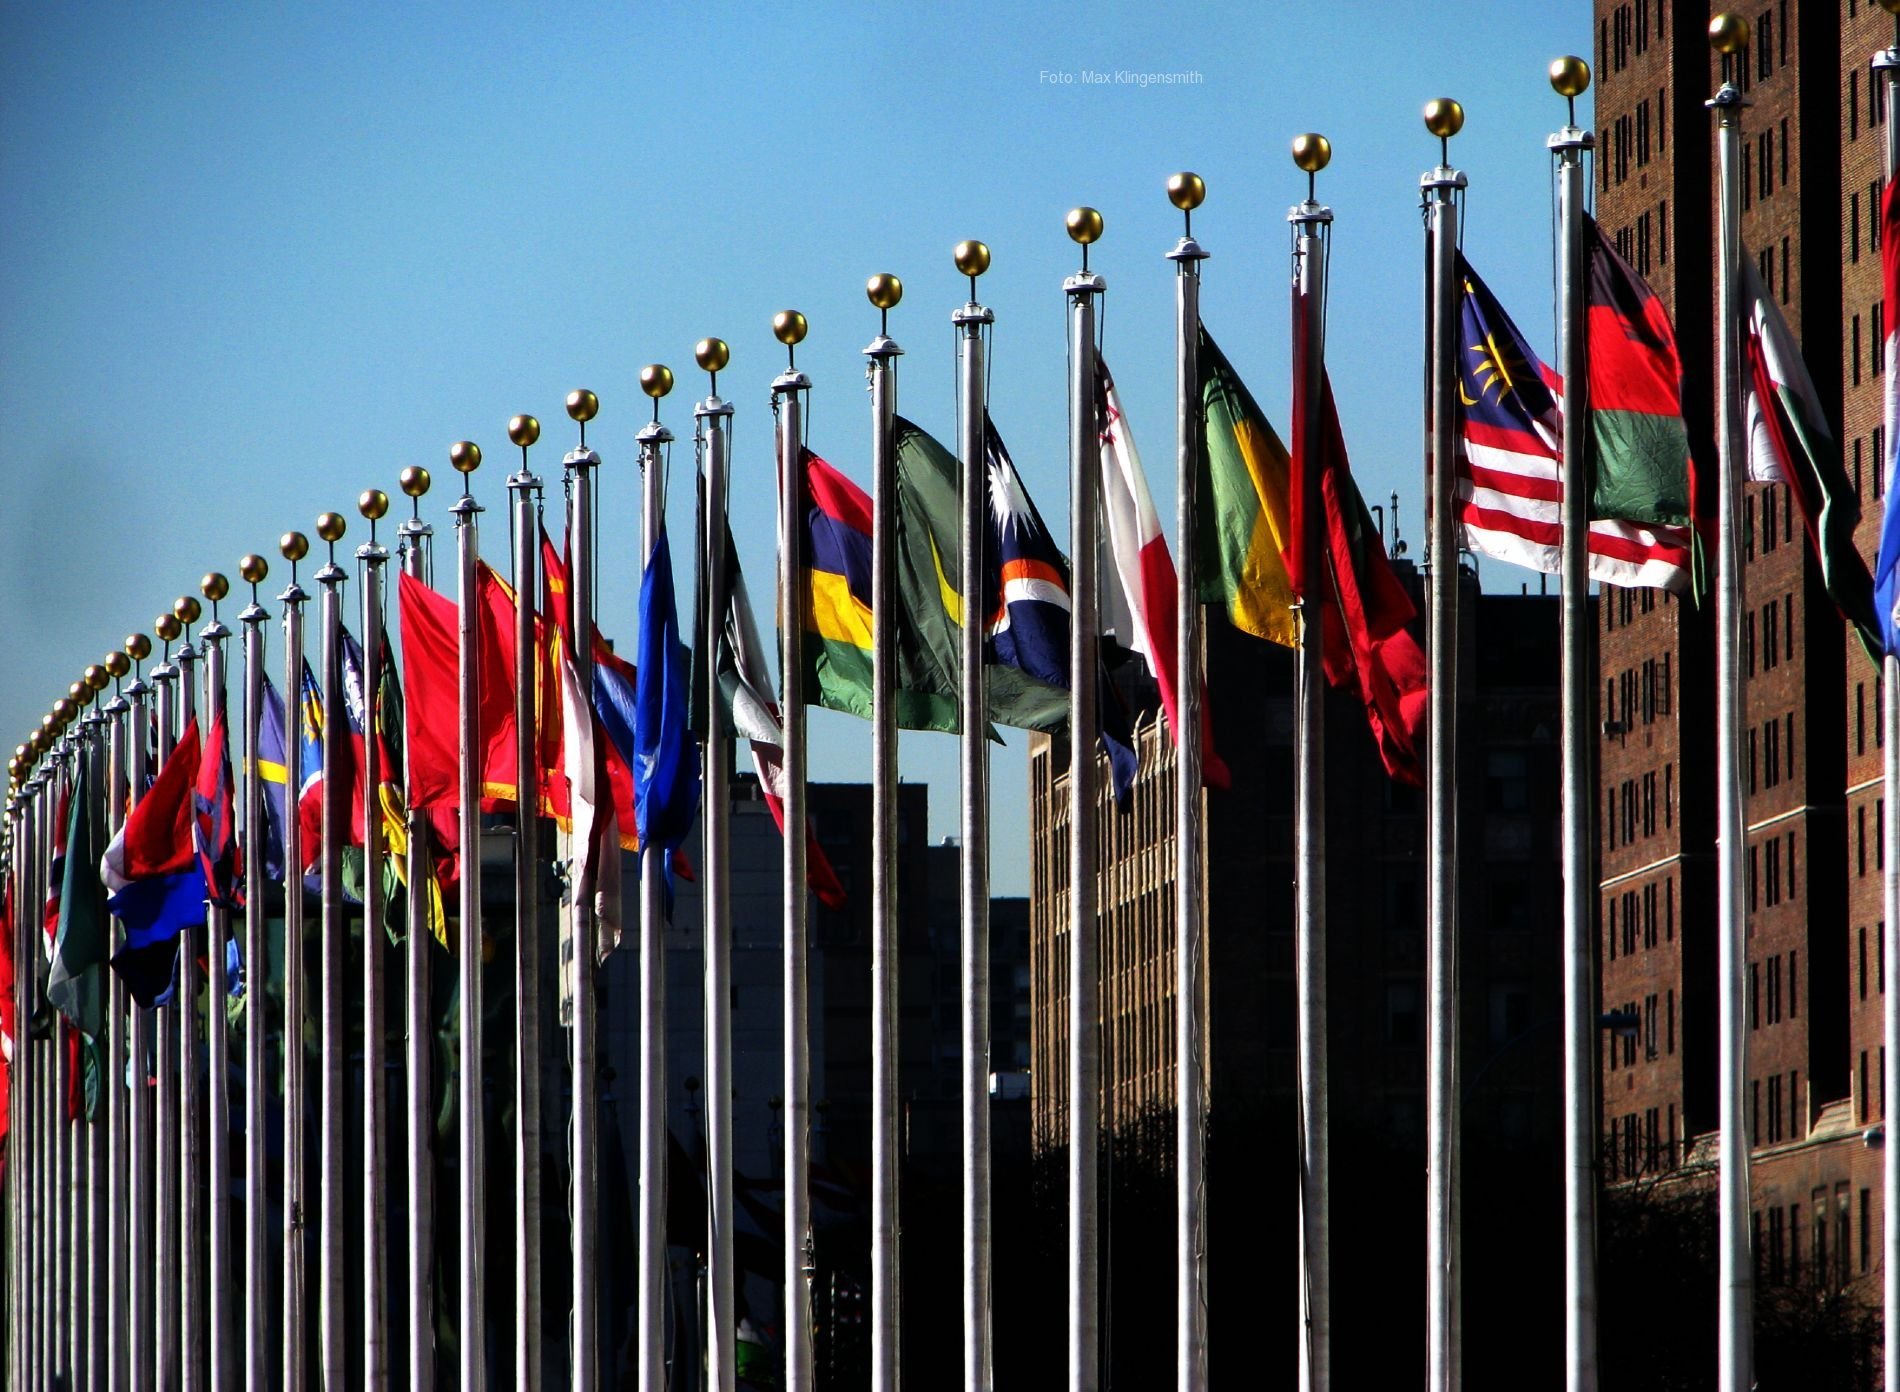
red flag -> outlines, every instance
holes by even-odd
[[[195,847],[211,900],[225,908],[242,908],[244,896],[237,890],[235,821],[232,779],[225,717],[222,710],[213,716],[195,782],[193,802]]]
[[[403,636],[403,680],[409,709],[438,716],[410,721],[407,748],[409,759],[408,804],[420,810],[455,806],[459,800],[460,643],[457,605],[405,572],[399,578],[399,603]],[[503,641],[494,590],[499,583],[484,565],[478,614],[479,687],[477,721],[483,811],[512,809],[517,794],[511,641]]]
[[[195,865],[193,792],[200,766],[200,740],[195,718],[188,723],[149,790],[127,818],[115,843],[120,855],[115,867],[123,880],[150,878],[178,873]]]

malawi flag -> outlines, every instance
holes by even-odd
[[[1853,538],[1860,516],[1858,503],[1798,346],[1770,293],[1764,288],[1749,256],[1741,257],[1741,307],[1748,317],[1744,329],[1743,402],[1747,433],[1748,476],[1753,482],[1785,482],[1798,506],[1827,591],[1844,617],[1854,624],[1870,654],[1883,653],[1882,625],[1876,615],[1873,580]]]
[[[1604,238],[1593,219],[1584,217],[1587,270],[1586,342],[1588,411],[1594,476],[1590,516],[1639,523],[1674,525],[1713,523],[1714,493],[1698,489],[1682,408],[1680,359],[1674,333],[1661,300]]]
[[[1883,512],[1875,577],[1875,604],[1885,651],[1900,657],[1900,503],[1895,502],[1895,487],[1900,484],[1900,180],[1889,180],[1882,199],[1882,257],[1887,337],[1885,347],[1885,420],[1887,459],[1874,461],[1874,468],[1887,470],[1886,490],[1887,504]]]

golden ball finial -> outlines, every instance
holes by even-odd
[[[302,559],[308,554],[309,542],[306,535],[298,531],[288,531],[280,537],[280,555],[294,563]]]
[[[977,240],[965,240],[957,243],[953,250],[953,261],[958,271],[967,277],[975,277],[984,274],[991,266],[991,254],[987,244]]]
[[[1571,99],[1581,96],[1590,87],[1591,71],[1588,62],[1581,57],[1569,55],[1554,60],[1550,63],[1548,73],[1550,84],[1558,95]]]
[[[1104,226],[1102,215],[1095,208],[1084,206],[1070,210],[1065,219],[1065,224],[1068,234],[1074,242],[1086,246],[1098,241],[1103,232]]]
[[[383,490],[371,488],[360,493],[357,505],[362,516],[373,522],[386,515],[389,504],[388,495]]]
[[[151,639],[145,634],[141,632],[128,635],[123,644],[124,652],[133,660],[142,661],[150,655],[152,648]]]
[[[780,343],[793,348],[804,340],[808,331],[808,321],[802,313],[794,310],[784,310],[774,316],[772,326],[774,336]]]
[[[247,583],[255,585],[265,580],[269,574],[267,559],[258,553],[248,553],[240,559],[239,568],[240,577]]]
[[[1181,211],[1190,212],[1201,206],[1206,194],[1205,183],[1199,175],[1189,171],[1183,171],[1173,175],[1167,180],[1166,191],[1170,202]]]
[[[103,665],[108,674],[114,678],[121,678],[130,672],[130,661],[123,651],[115,650],[105,655]]]
[[[578,389],[569,393],[566,399],[566,411],[572,420],[584,424],[595,418],[599,407],[598,399],[595,393],[586,389]]]
[[[900,278],[891,273],[877,273],[868,278],[866,284],[866,294],[871,304],[882,311],[887,311],[900,303],[903,295],[903,285]]]
[[[105,666],[98,664],[90,664],[85,670],[83,678],[86,685],[95,692],[101,691],[109,684],[110,676]]]
[[[68,700],[82,707],[89,702],[92,693],[90,687],[81,679],[69,684],[67,696]]]
[[[51,744],[54,735],[59,723],[58,717],[54,711],[50,711],[42,716],[40,737],[43,749]],[[56,707],[60,702],[55,702]]]
[[[429,471],[421,466],[407,466],[399,474],[399,486],[404,495],[414,499],[424,496],[430,490],[431,478]]]
[[[1331,154],[1330,140],[1324,135],[1312,131],[1295,136],[1291,143],[1292,159],[1298,169],[1309,174],[1315,174],[1326,168],[1330,162]]]
[[[1747,19],[1738,13],[1726,12],[1713,16],[1707,28],[1711,47],[1717,52],[1727,55],[1738,54],[1748,47],[1751,37],[1751,28]]]
[[[162,640],[168,642],[175,641],[183,631],[178,619],[173,613],[163,613],[154,622],[154,632]]]
[[[464,440],[453,443],[449,451],[450,463],[455,470],[465,475],[469,474],[479,467],[482,461],[482,452],[479,446],[473,442]]]
[[[642,391],[651,398],[657,401],[670,393],[674,384],[674,375],[670,368],[663,364],[649,364],[642,368],[639,379]]]
[[[342,539],[346,531],[346,520],[340,513],[332,512],[321,513],[316,522],[316,530],[320,539],[332,544]]]
[[[511,442],[519,447],[526,448],[532,446],[538,441],[540,433],[540,423],[534,416],[526,414],[517,414],[508,421],[507,432]]]
[[[228,579],[223,573],[214,571],[206,573],[201,579],[199,590],[204,598],[214,603],[222,600],[227,596],[229,589]]]
[[[1436,98],[1427,102],[1423,109],[1424,123],[1429,133],[1442,139],[1448,139],[1458,134],[1464,123],[1464,111],[1460,103],[1450,98]]]
[[[60,697],[55,700],[49,713],[54,728],[63,728],[69,724],[77,713],[73,701],[66,697]]]
[[[695,361],[701,369],[710,373],[715,373],[725,370],[730,360],[730,352],[728,344],[721,338],[709,337],[698,341],[694,349]]]
[[[180,596],[174,603],[172,611],[183,624],[189,625],[198,621],[202,612],[202,607],[196,596]]]

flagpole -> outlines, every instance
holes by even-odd
[[[267,1351],[269,1324],[262,1297],[268,1288],[265,1189],[267,1084],[265,1078],[266,992],[268,961],[266,917],[266,878],[263,868],[266,819],[260,750],[265,680],[263,625],[270,615],[258,600],[257,585],[268,576],[268,562],[254,552],[241,558],[238,574],[251,588],[250,602],[238,615],[243,629],[244,683],[244,831],[245,915],[242,960],[244,986],[243,1065],[244,1095],[244,1222],[242,1276],[245,1291],[241,1379],[248,1392],[265,1392],[270,1385]]]
[[[541,1132],[542,1018],[538,827],[540,799],[535,697],[539,655],[535,624],[542,481],[528,469],[528,449],[538,440],[540,427],[534,416],[517,415],[508,422],[509,439],[521,449],[521,468],[507,479],[513,508],[516,679],[514,697],[516,728],[517,799],[514,891],[516,914],[515,975],[516,1036],[515,1121],[515,1383],[524,1392],[538,1392],[542,1382]]]
[[[153,1392],[159,1360],[152,1287],[158,1283],[133,1279],[134,1274],[155,1270],[155,1180],[147,1159],[152,1153],[154,1127],[153,1100],[146,1082],[153,1039],[153,1013],[127,1000],[130,1086],[127,1109],[128,1152],[126,1162],[128,1186],[126,1374],[131,1392]],[[122,650],[132,664],[132,681],[125,691],[128,707],[126,724],[128,813],[143,800],[147,773],[148,697],[153,690],[142,677],[142,661],[151,653],[151,640],[141,632],[127,636]],[[124,997],[123,983],[115,970],[112,974]]]
[[[959,628],[960,914],[960,1009],[962,1132],[962,1224],[963,1384],[967,1392],[987,1392],[993,1383],[991,1196],[991,1156],[989,1102],[990,996],[989,967],[989,776],[984,553],[988,519],[986,451],[987,393],[984,332],[995,321],[993,312],[976,301],[976,278],[987,270],[991,256],[985,243],[960,242],[953,253],[958,271],[970,279],[970,301],[952,313],[959,340],[959,449],[961,472],[959,515],[960,590],[963,620]]]
[[[208,1063],[206,1156],[208,1161],[209,1260],[208,1265],[208,1387],[219,1390],[237,1382],[230,1370],[234,1292],[231,1281],[230,1219],[229,1038],[227,1018],[229,907],[213,901],[208,910],[207,994],[206,1021]],[[218,604],[228,593],[228,577],[215,571],[204,575],[199,588],[212,607],[212,621],[200,632],[205,655],[205,693],[208,725],[227,718],[226,641],[230,633],[219,617]]]
[[[726,558],[727,473],[733,405],[717,396],[717,374],[729,364],[729,347],[722,339],[706,338],[695,346],[695,361],[710,377],[708,396],[695,407],[695,418],[705,442],[705,511],[700,542],[706,588],[703,631],[695,635],[706,670],[702,787],[704,966],[706,1141],[709,1201],[707,1245],[707,1392],[736,1392],[736,1318],[734,1302],[732,1160],[731,923],[729,836],[732,739],[720,694],[720,655],[729,605]]]
[[[363,1325],[364,1387],[381,1390],[389,1380],[387,1091],[383,862],[385,843],[380,789],[384,781],[380,691],[385,661],[383,569],[390,552],[376,540],[376,523],[388,513],[389,499],[383,490],[370,488],[359,494],[358,511],[370,524],[370,540],[355,551],[361,567],[364,731],[363,795],[362,1044],[363,1159],[362,1163]]]
[[[667,1280],[666,1203],[667,1115],[665,1005],[665,899],[666,851],[642,834],[640,849],[641,915],[639,1029],[639,1176],[636,1297],[638,1341],[638,1386],[641,1392],[666,1392],[665,1305]],[[659,402],[673,387],[673,373],[663,365],[653,364],[641,370],[641,388],[653,401],[653,419],[636,434],[642,474],[642,555],[649,566],[663,527],[666,459],[675,436],[659,420]]]
[[[304,605],[310,597],[298,582],[297,563],[308,554],[308,538],[293,530],[280,536],[280,552],[292,565],[290,583],[278,598],[284,607],[286,680],[285,707],[284,909],[283,1224],[282,1386],[285,1392],[302,1392],[306,1385],[308,1329],[307,1296],[306,1054],[302,1039],[305,1015],[304,866],[299,805],[303,780],[302,737],[304,722]]]
[[[406,1300],[408,1367],[411,1386],[427,1389],[436,1386],[434,1267],[435,1260],[434,1117],[432,1086],[434,1031],[431,1004],[431,865],[427,817],[407,804],[411,781],[405,776],[406,881],[404,1014],[405,1026],[405,1147],[407,1270]],[[403,573],[427,584],[429,577],[432,527],[420,520],[419,507],[432,482],[427,468],[409,465],[399,475],[400,490],[412,501],[412,516],[397,527]],[[413,765],[413,709],[405,702],[404,759]]]
[[[1569,1392],[1595,1392],[1597,1385],[1596,1145],[1597,1123],[1595,1076],[1599,1047],[1594,953],[1594,886],[1591,851],[1594,822],[1594,789],[1588,716],[1594,691],[1588,557],[1589,501],[1586,431],[1572,428],[1562,435],[1561,702],[1564,983],[1566,1386]],[[1583,58],[1565,57],[1550,64],[1551,86],[1569,102],[1569,121],[1546,142],[1556,157],[1559,198],[1558,246],[1560,371],[1573,405],[1570,420],[1582,422],[1586,382],[1583,223],[1586,188],[1582,158],[1595,144],[1594,134],[1575,125],[1574,101],[1588,89],[1591,71]]]
[[[335,562],[335,545],[346,533],[343,515],[326,511],[316,521],[317,536],[327,544],[327,560],[315,577],[321,586],[321,643],[319,681],[322,702],[321,745],[322,758],[320,883],[321,889],[320,949],[319,1108],[318,1348],[320,1380],[326,1389],[344,1386],[351,1378],[345,1231],[348,1190],[344,1173],[349,1061],[345,1004],[348,925],[342,885],[342,855],[349,838],[352,789],[344,773],[349,724],[342,683],[342,585],[348,574]]]
[[[178,1010],[178,992],[169,1007],[152,1009],[155,1092],[154,1146],[156,1251],[155,1345],[158,1387],[168,1390],[182,1385],[181,1310],[182,1281],[179,1218],[180,1191],[177,1168],[180,1157],[177,1039],[171,1012]],[[163,659],[151,678],[156,691],[157,755],[153,765],[154,776],[162,770],[173,750],[176,738],[176,686],[180,672],[172,664],[171,645],[183,630],[173,613],[160,614],[153,629],[165,645]]]
[[[200,1125],[200,1100],[196,1073],[197,945],[208,937],[204,929],[186,928],[180,935],[172,1010],[176,1031],[178,1183],[178,1258],[182,1272],[179,1332],[181,1392],[197,1392],[203,1385],[206,1357],[203,1252],[204,1175]],[[196,651],[189,627],[199,619],[203,608],[194,596],[181,596],[172,607],[181,623],[183,640],[177,653],[180,731],[197,718]]]
[[[129,1098],[126,1083],[127,1040],[126,999],[122,980],[107,962],[103,969],[107,994],[106,1077],[102,1080],[107,1101],[107,1180],[105,1261],[106,1281],[105,1304],[106,1340],[103,1388],[111,1392],[123,1392],[129,1333],[127,1317],[128,1155]],[[123,652],[115,650],[104,659],[103,670],[114,682],[114,694],[104,708],[107,719],[106,832],[108,843],[124,824],[128,704],[119,681],[131,668]],[[107,958],[116,945],[110,923],[107,929]]]
[[[9,1066],[9,1135],[20,1138],[13,1150],[12,1181],[7,1187],[9,1229],[8,1270],[13,1273],[8,1292],[8,1386],[25,1389],[31,1382],[26,1333],[32,1286],[28,1255],[29,1225],[26,1188],[32,1168],[27,1157],[32,1133],[25,1021],[24,929],[31,916],[20,909],[25,903],[25,867],[28,850],[27,779],[33,754],[30,744],[21,744],[13,757],[7,809],[9,834],[7,868],[13,913],[7,949],[16,968],[12,984],[15,1025]]]
[[[1740,628],[1744,600],[1740,539],[1741,456],[1747,447],[1741,400],[1740,328],[1735,280],[1739,272],[1741,112],[1749,103],[1731,79],[1735,64],[1746,61],[1750,25],[1738,15],[1718,15],[1708,26],[1712,46],[1723,55],[1723,84],[1709,104],[1717,116],[1718,196],[1718,307],[1720,374],[1717,594],[1717,791],[1719,1050],[1718,1259],[1721,1273],[1717,1386],[1725,1392],[1746,1392],[1753,1384],[1752,1326],[1754,1297],[1750,1240],[1749,1143],[1745,1104],[1748,1059],[1745,990],[1747,920],[1744,893],[1744,822],[1740,754],[1742,674]]]
[[[1900,1392],[1900,1144],[1883,1148],[1883,1364],[1885,1392]],[[1888,815],[1885,827],[1884,920],[1889,935],[1881,1000],[1885,1056],[1900,1060],[1900,951],[1891,946],[1900,932],[1900,815]],[[1881,690],[1884,696],[1879,713],[1885,728],[1881,743],[1886,807],[1900,813],[1900,657],[1890,651],[1883,657]],[[1883,84],[1884,110],[1893,113],[1900,98],[1900,0],[1881,0],[1881,7],[1895,16],[1894,43],[1871,58],[1874,79]],[[1883,170],[1888,185],[1900,174],[1900,121],[1889,119],[1884,123]],[[1884,1073],[1881,1115],[1900,1118],[1900,1066]],[[1889,456],[1900,444],[1900,421],[1895,414],[1896,391],[1890,384],[1884,394],[1884,428]],[[1892,615],[1881,616],[1887,632],[1895,627]],[[1887,469],[1886,460],[1875,460],[1875,469]]]
[[[809,1129],[811,1117],[808,990],[806,722],[802,656],[807,594],[803,546],[805,485],[803,464],[802,393],[810,390],[811,380],[795,367],[795,350],[809,328],[803,314],[784,310],[774,318],[773,335],[788,348],[788,368],[771,382],[779,471],[779,554],[780,674],[786,784],[784,803],[783,914],[783,1066],[785,1097],[784,1166],[784,1307],[786,1392],[811,1392],[816,1387],[810,1287],[816,1267],[811,1230]]]
[[[1449,167],[1448,142],[1463,127],[1463,107],[1448,98],[1426,103],[1425,127],[1441,141],[1441,163],[1420,180],[1427,207],[1431,369],[1428,655],[1428,1019],[1427,1136],[1428,1390],[1454,1392],[1461,1383],[1458,1135],[1460,1124],[1457,1010],[1457,644],[1461,571],[1454,525],[1456,432],[1457,292],[1455,265],[1463,174]]]
[[[84,1137],[86,1165],[86,1201],[84,1294],[85,1388],[106,1388],[107,1270],[104,1259],[108,1236],[106,1193],[110,1157],[110,1061],[101,1053],[98,1087],[104,1115],[84,1114],[79,1123]],[[96,830],[104,826],[106,787],[104,713],[97,699],[107,680],[104,667],[89,665],[81,682],[88,708],[82,722],[90,767],[87,795],[93,806],[88,812]],[[88,969],[110,976],[109,963],[103,961]],[[102,839],[95,844],[103,851],[105,843]],[[101,1009],[105,1005],[101,980]]]
[[[36,1274],[40,1290],[38,1344],[40,1377],[50,1384],[59,1374],[60,1303],[59,1298],[59,1134],[57,1121],[61,1091],[61,1044],[55,1015],[42,1051],[38,1160],[40,1201],[39,1229],[41,1250]],[[59,725],[56,717],[50,729],[49,759],[41,792],[41,829],[36,852],[35,906],[43,905],[51,878],[51,863],[57,836],[59,793]],[[36,1012],[43,998],[38,963],[47,954],[44,933],[35,933],[33,955],[27,960],[35,978],[34,1003]]]
[[[450,463],[464,478],[464,494],[451,509],[456,529],[458,572],[457,613],[458,617],[459,916],[457,941],[459,1053],[457,1083],[458,1155],[461,1183],[458,1205],[459,1268],[458,1315],[460,1382],[463,1392],[482,1392],[486,1385],[485,1150],[482,1075],[482,971],[481,762],[479,756],[480,651],[478,573],[480,506],[472,496],[472,472],[481,464],[481,450],[464,440],[450,447]]]
[[[1100,1385],[1099,1258],[1098,1254],[1100,1087],[1099,935],[1096,874],[1099,621],[1097,583],[1101,423],[1097,416],[1096,296],[1106,291],[1105,280],[1088,269],[1088,248],[1102,234],[1101,214],[1084,206],[1067,215],[1068,235],[1082,247],[1082,271],[1065,279],[1070,341],[1070,465],[1072,602],[1070,669],[1069,876],[1069,1157],[1067,1360],[1069,1392],[1095,1392]]]
[[[50,1265],[53,1281],[49,1338],[52,1354],[50,1365],[57,1385],[70,1381],[73,1371],[69,1334],[74,1325],[69,1277],[74,1253],[72,1242],[71,1128],[66,1114],[72,1081],[64,1016],[49,1005],[53,1051],[53,1091],[49,1125],[53,1148],[50,1172],[53,1256]],[[57,792],[63,783],[71,797],[72,774],[66,766],[71,747],[69,708],[63,696],[55,704],[59,730],[54,787],[52,838],[48,846],[47,895],[51,894],[56,881],[52,860],[67,817],[61,816]],[[51,945],[41,942],[51,971]]]
[[[571,956],[571,996],[570,1229],[572,1292],[570,1335],[572,1392],[594,1392],[599,1385],[598,1156],[599,1118],[596,976],[599,958],[596,905],[580,894],[572,895],[566,949]],[[569,655],[585,711],[592,709],[594,611],[593,472],[601,458],[585,444],[585,426],[598,413],[598,396],[586,389],[576,389],[567,396],[566,411],[580,427],[580,444],[562,459],[569,498]],[[591,848],[578,838],[573,849],[576,869],[569,882],[575,885]],[[616,843],[603,849],[604,856],[621,854]]]
[[[901,1376],[901,1305],[899,1079],[901,965],[897,852],[898,735],[895,710],[897,605],[895,535],[896,465],[894,435],[896,384],[894,359],[904,351],[888,334],[888,311],[902,301],[903,285],[896,275],[878,274],[867,279],[866,295],[880,313],[879,333],[865,350],[872,412],[871,455],[874,505],[872,559],[872,732],[873,838],[872,1039],[871,1392],[897,1392]],[[966,1321],[965,1369],[970,1366]]]
[[[1208,1367],[1205,1232],[1205,982],[1203,745],[1201,608],[1198,581],[1198,493],[1205,420],[1198,368],[1200,264],[1209,255],[1191,235],[1191,214],[1205,199],[1205,183],[1198,175],[1184,171],[1167,180],[1168,200],[1184,214],[1183,236],[1166,257],[1176,264],[1177,565],[1177,655],[1179,728],[1176,733],[1175,876],[1176,1304],[1177,1392],[1206,1392]]]

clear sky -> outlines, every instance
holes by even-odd
[[[1334,144],[1318,193],[1336,211],[1328,354],[1348,444],[1369,503],[1395,492],[1415,553],[1421,530],[1422,245],[1417,180],[1439,154],[1419,119],[1426,98],[1458,97],[1469,119],[1451,154],[1471,179],[1465,248],[1540,352],[1551,342],[1549,133],[1564,122],[1545,64],[1566,51],[1595,57],[1583,0],[1429,7],[1340,0],[1333,4],[656,6],[111,4],[7,5],[9,80],[0,90],[0,653],[0,736],[9,752],[78,673],[198,584],[252,549],[271,557],[270,596],[286,576],[275,538],[335,508],[363,540],[355,495],[421,463],[437,476],[424,514],[450,542],[448,443],[472,437],[488,454],[475,483],[491,556],[504,560],[508,416],[531,411],[545,427],[532,461],[558,500],[559,459],[576,437],[561,405],[570,387],[592,387],[603,403],[588,436],[603,458],[602,629],[625,645],[634,639],[638,567],[639,366],[664,360],[681,380],[663,415],[678,435],[668,516],[677,537],[690,534],[695,339],[718,334],[733,346],[721,393],[736,402],[733,525],[755,597],[766,600],[774,557],[768,383],[784,362],[769,320],[782,307],[806,312],[812,447],[867,485],[869,420],[861,351],[878,327],[861,287],[872,271],[902,275],[900,410],[947,441],[954,433],[953,311],[966,297],[949,249],[976,236],[995,253],[979,293],[995,311],[992,413],[1051,527],[1067,533],[1064,278],[1078,263],[1063,213],[1087,202],[1107,220],[1091,263],[1107,280],[1104,341],[1166,525],[1172,533],[1172,247],[1181,224],[1162,187],[1181,168],[1206,178],[1204,318],[1283,431],[1288,397],[1288,207],[1305,194],[1287,140],[1316,129]],[[996,892],[1027,892],[1025,741],[1015,731],[993,762]],[[904,775],[932,783],[932,838],[956,830],[955,747],[949,736],[905,735]],[[814,713],[813,778],[864,778],[869,730],[848,717]],[[1170,85],[1084,79],[1121,70],[1195,74]],[[1487,561],[1486,585],[1515,588],[1526,574]],[[675,542],[685,604],[691,563]]]

